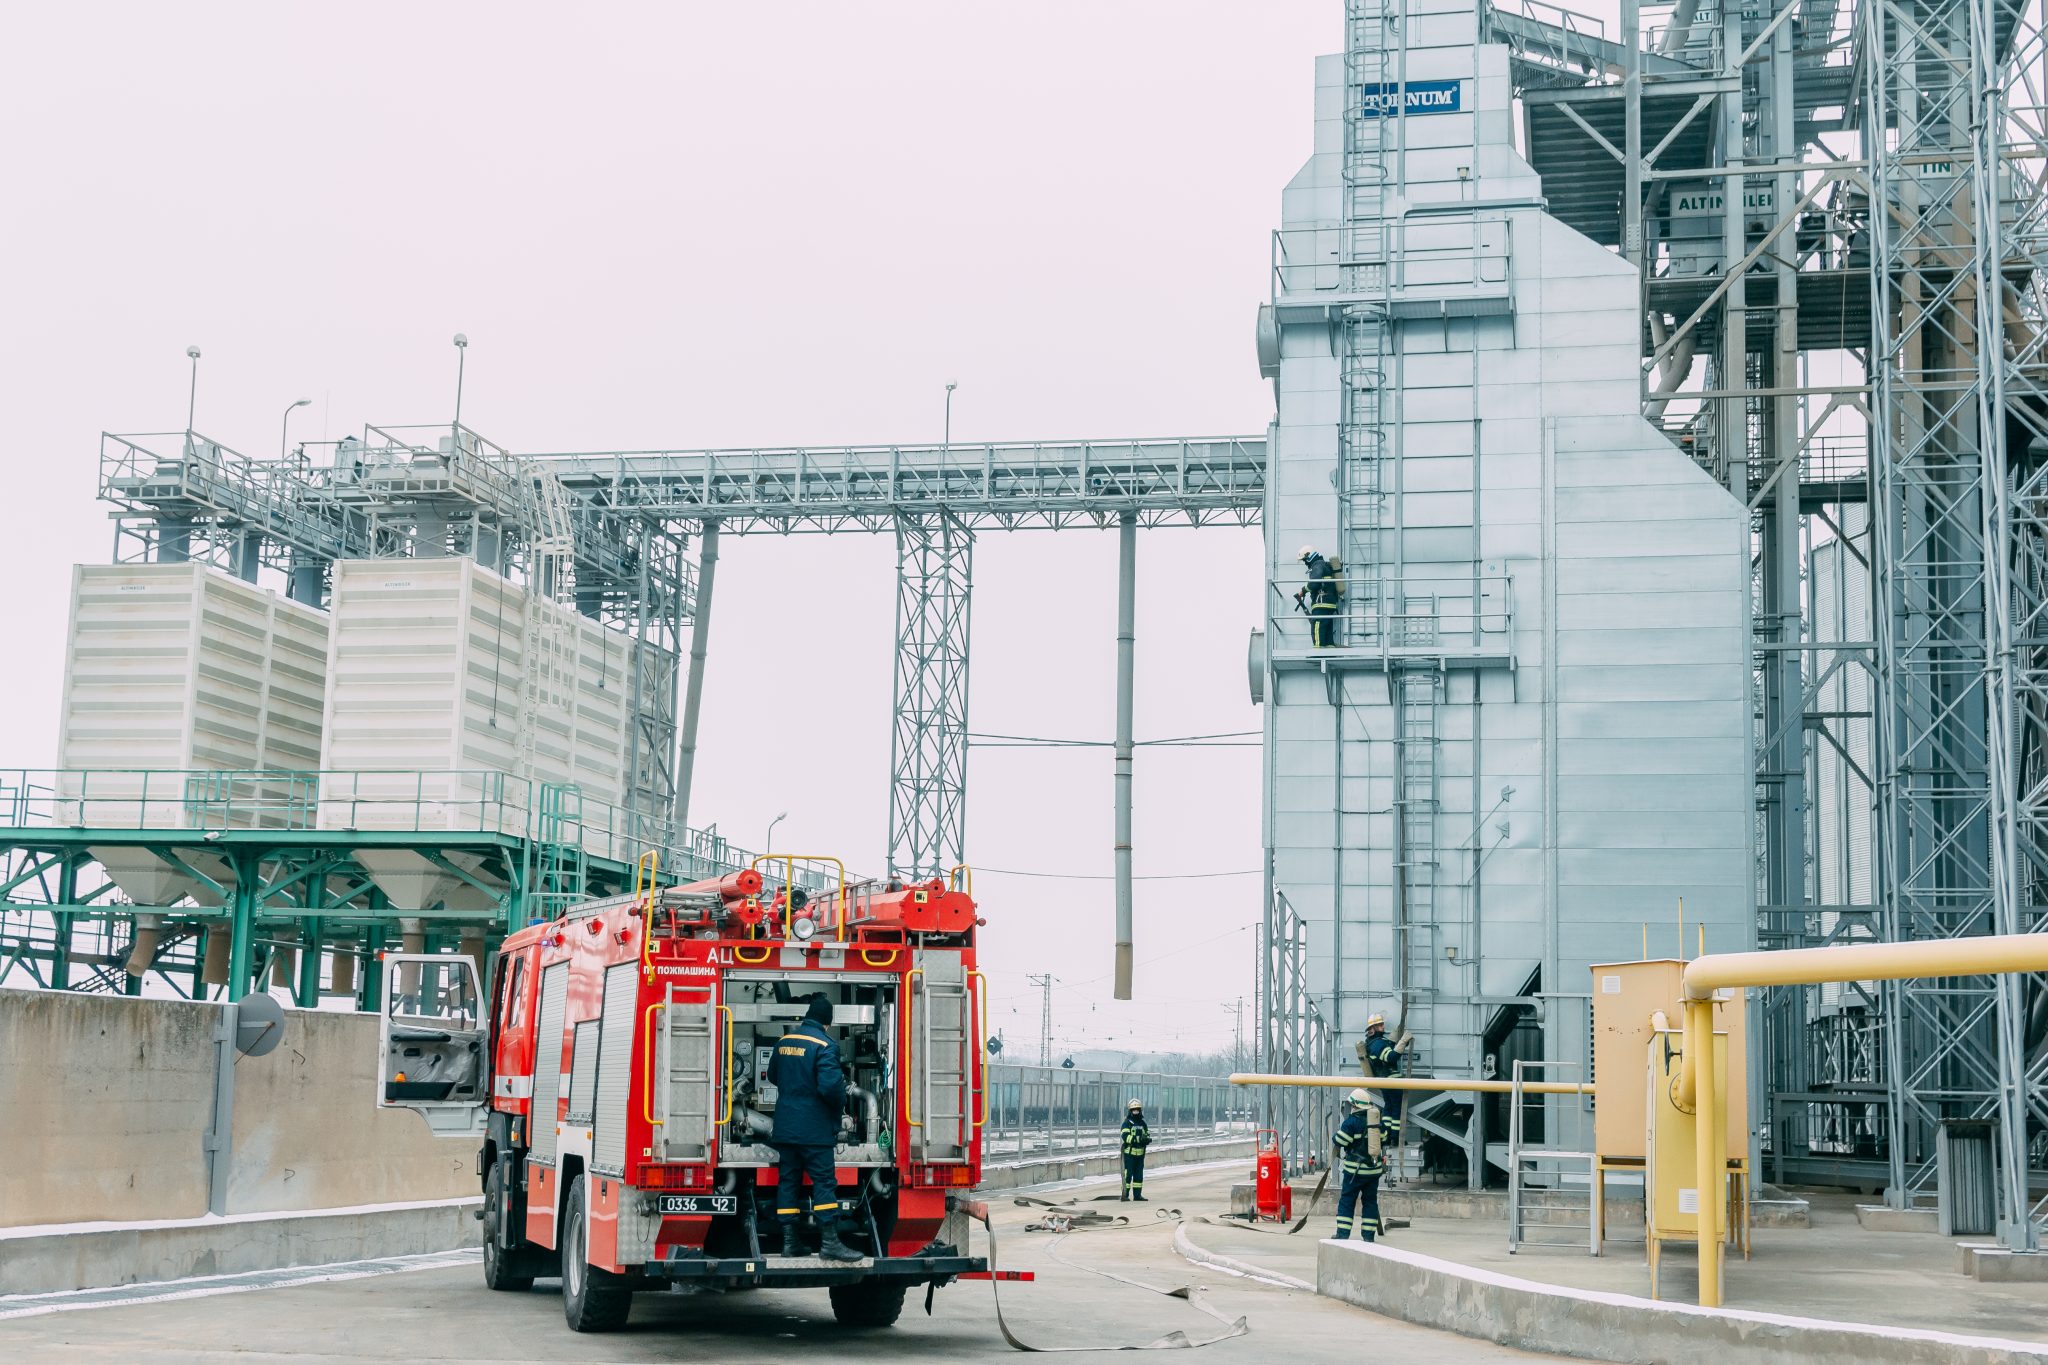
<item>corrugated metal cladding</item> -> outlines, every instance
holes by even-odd
[[[328,697],[319,766],[336,774],[323,781],[322,823],[374,827],[441,821],[448,827],[476,828],[480,818],[525,828],[524,790],[508,790],[503,805],[479,803],[493,793],[476,773],[508,773],[540,783],[577,784],[588,806],[620,804],[624,798],[633,642],[630,637],[548,604],[568,638],[570,681],[561,705],[535,706],[527,685],[531,604],[524,589],[468,558],[344,561],[334,567]],[[449,773],[428,786],[433,803],[422,810],[413,799],[414,781],[357,773],[365,769]],[[593,832],[591,852],[611,851]]]
[[[197,562],[141,565],[79,565],[74,571],[63,712],[59,728],[59,766],[66,768],[143,768],[220,770],[311,769],[317,766],[328,632],[326,615]]]
[[[557,1120],[561,1075],[561,1042],[565,1016],[568,963],[559,963],[546,967],[542,972],[536,1033],[535,1075],[530,1124],[532,1154],[544,1161],[554,1161],[557,1151]]]
[[[602,1036],[597,1063],[596,1100],[592,1161],[595,1170],[621,1175],[624,1169],[627,1113],[633,1067],[637,998],[637,963],[621,963],[605,971],[602,1010]]]
[[[1408,77],[1458,83],[1453,111],[1410,115],[1369,235],[1344,228],[1371,176],[1346,177],[1344,59],[1318,62],[1316,152],[1284,192],[1275,314],[1281,328],[1267,513],[1267,833],[1276,887],[1310,925],[1310,987],[1348,1053],[1375,1011],[1417,1032],[1422,1071],[1477,1073],[1496,1049],[1506,1001],[1540,990],[1545,1057],[1587,1065],[1589,964],[1639,956],[1647,923],[1654,951],[1672,951],[1680,896],[1689,938],[1703,925],[1710,950],[1753,943],[1747,518],[1734,500],[1639,416],[1640,304],[1628,264],[1543,212],[1541,181],[1514,150],[1506,48],[1478,44],[1473,0],[1411,0],[1406,28]],[[1304,544],[1345,559],[1347,598],[1335,648],[1318,650],[1293,602]],[[1377,288],[1341,262],[1372,255],[1389,243],[1384,332],[1346,321],[1345,290]]]

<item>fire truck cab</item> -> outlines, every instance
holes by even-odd
[[[804,860],[776,855],[772,887],[758,866],[718,879],[662,888],[649,859],[635,894],[591,901],[509,936],[493,961],[487,1003],[468,957],[396,953],[385,956],[379,1106],[415,1109],[438,1134],[478,1136],[485,1281],[494,1290],[526,1290],[537,1277],[561,1276],[568,1325],[581,1332],[620,1327],[638,1290],[825,1286],[842,1325],[887,1326],[898,1318],[908,1289],[988,1270],[985,1259],[967,1255],[966,1215],[949,1204],[979,1181],[983,1121],[982,978],[975,965],[976,910],[964,871],[917,885],[806,878]],[[779,1152],[768,1141],[777,1099],[767,1062],[817,993],[829,998],[848,1085],[835,1157],[837,1191],[810,1196],[840,1203],[838,1230],[860,1262],[783,1257],[776,1203]]]

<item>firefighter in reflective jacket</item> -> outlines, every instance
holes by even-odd
[[[1141,1101],[1134,1098],[1127,1103],[1127,1116],[1121,1128],[1121,1149],[1123,1165],[1123,1183],[1121,1201],[1147,1202],[1142,1192],[1143,1188],[1145,1153],[1151,1141],[1148,1125],[1143,1114]]]
[[[1360,1055],[1371,1075],[1377,1079],[1398,1076],[1407,1064],[1413,1043],[1412,1034],[1404,1032],[1398,1041],[1388,1039],[1384,1015],[1374,1014],[1368,1019],[1366,1039],[1359,1047]],[[1398,1090],[1387,1091],[1384,1101],[1384,1111],[1389,1144],[1397,1154],[1402,1142],[1402,1093]]]
[[[1384,1172],[1385,1119],[1371,1092],[1362,1088],[1350,1091],[1343,1105],[1345,1115],[1334,1136],[1342,1177],[1339,1196],[1336,1240],[1348,1240],[1356,1231],[1366,1243],[1375,1241],[1381,1229],[1378,1195],[1379,1182]]]
[[[1327,559],[1312,546],[1303,546],[1299,557],[1304,566],[1306,583],[1295,595],[1296,609],[1309,615],[1312,647],[1326,648],[1334,645],[1336,619],[1344,589],[1340,563],[1334,559]]]
[[[783,1224],[783,1256],[807,1255],[800,1232],[805,1175],[811,1179],[811,1208],[821,1231],[820,1256],[827,1260],[854,1261],[862,1257],[842,1242],[837,1229],[839,1209],[834,1157],[846,1095],[846,1081],[837,1047],[827,1030],[833,1015],[831,1001],[823,993],[813,995],[802,1023],[779,1039],[768,1070],[768,1081],[778,1089],[771,1138],[779,1156],[777,1214]]]

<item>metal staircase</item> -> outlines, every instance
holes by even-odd
[[[1525,1082],[1538,1077],[1529,1073],[1559,1068],[1577,1072],[1577,1065],[1517,1059],[1514,1064],[1509,1110],[1508,1175],[1509,1254],[1513,1254],[1525,1246],[1586,1247],[1591,1255],[1600,1255],[1593,1152],[1529,1146],[1524,1142]]]
[[[545,713],[555,718],[573,750],[578,632],[569,602],[573,602],[574,540],[565,490],[558,476],[526,463],[532,498],[531,523],[534,528],[525,605],[524,723],[520,726],[522,774],[530,778],[537,772],[536,755],[540,727],[534,722]]]

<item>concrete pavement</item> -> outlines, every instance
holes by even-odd
[[[732,1362],[811,1360],[996,1360],[1013,1355],[997,1331],[987,1283],[958,1284],[939,1292],[930,1319],[915,1300],[896,1329],[851,1333],[834,1324],[824,1290],[766,1291],[723,1295],[639,1294],[626,1331],[604,1336],[579,1336],[566,1329],[554,1281],[517,1296],[486,1291],[476,1265],[261,1287],[192,1298],[206,1283],[129,1288],[133,1302],[8,1318],[27,1304],[0,1300],[0,1359],[67,1362],[265,1360],[349,1361]],[[1373,1315],[1302,1291],[1279,1288],[1188,1264],[1174,1252],[1172,1222],[1057,1237],[1021,1231],[1034,1215],[997,1194],[994,1203],[1002,1267],[1037,1271],[1037,1283],[1002,1286],[1011,1329],[1034,1347],[1141,1344],[1177,1329],[1198,1340],[1217,1335],[1225,1326],[1183,1301],[1142,1287],[1205,1286],[1207,1301],[1227,1317],[1245,1316],[1249,1333],[1199,1350],[1202,1360],[1315,1362],[1357,1358],[1367,1342],[1374,1360],[1426,1364],[1545,1359]],[[1147,1182],[1155,1200],[1141,1211],[1178,1206],[1189,1214],[1223,1212],[1242,1166],[1234,1163]],[[1109,1180],[1072,1187],[1084,1195],[1115,1188]]]

